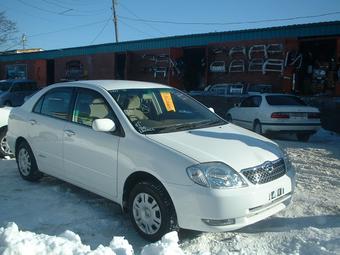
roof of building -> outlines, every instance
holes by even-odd
[[[257,40],[265,40],[277,38],[296,38],[322,36],[331,36],[340,35],[340,21],[334,21],[330,22],[324,22],[304,24],[283,26],[266,28],[241,30],[233,31],[208,33],[177,36],[140,40],[115,43],[111,43],[87,46],[44,51],[31,53],[24,53],[8,55],[0,55],[0,62],[4,62],[21,60],[50,59],[72,56],[88,55],[102,53],[115,52],[136,51],[152,49],[184,47],[197,46],[201,46],[213,43],[220,43],[230,41]]]

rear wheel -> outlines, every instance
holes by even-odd
[[[303,142],[307,142],[309,139],[311,135],[310,133],[297,133],[296,135],[298,140]]]
[[[140,182],[131,191],[129,199],[129,215],[134,226],[140,235],[145,239],[153,242],[159,240],[164,234],[177,229],[177,221],[175,211],[170,198],[164,188],[160,183],[152,182]]]
[[[229,122],[232,122],[232,118],[231,114],[227,114],[226,116],[226,120]]]
[[[18,167],[19,172],[23,179],[34,182],[34,181],[38,181],[43,175],[39,170],[33,153],[28,143],[24,141],[22,141],[18,146],[16,150],[16,159]]]
[[[13,155],[7,142],[7,137],[6,135],[7,131],[7,127],[4,127],[6,128],[1,129],[0,134],[0,157],[5,157],[7,156],[12,157]]]
[[[258,134],[262,135],[262,126],[260,122],[261,121],[255,120],[253,127],[253,131]]]

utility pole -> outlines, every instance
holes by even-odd
[[[22,49],[25,49],[25,45],[27,40],[25,33],[23,33],[22,36],[21,40],[22,44]]]
[[[113,15],[113,19],[115,31],[115,39],[117,43],[118,41],[118,28],[117,19],[115,5],[116,0],[112,0],[112,5]]]

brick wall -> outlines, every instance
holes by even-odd
[[[44,86],[46,83],[46,61],[44,60],[28,60],[24,61],[16,61],[4,63],[0,63],[0,79],[7,79],[6,74],[6,69],[8,65],[22,64],[26,65],[27,69],[27,79],[35,80],[38,84],[38,86]]]

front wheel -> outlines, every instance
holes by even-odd
[[[162,185],[154,182],[141,182],[136,185],[131,192],[129,199],[129,215],[134,226],[140,235],[145,239],[153,242],[159,240],[162,236],[171,231],[177,229],[177,220],[174,208],[170,198]]]
[[[0,131],[0,155],[1,157],[5,157],[7,156],[12,157],[13,155],[7,142],[7,138],[6,134],[7,132],[7,128],[5,128]]]
[[[34,182],[34,181],[38,181],[43,175],[39,170],[33,153],[28,143],[24,141],[22,141],[18,146],[17,150],[16,151],[16,159],[18,167],[19,172],[23,179]]]

